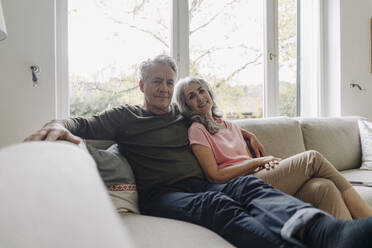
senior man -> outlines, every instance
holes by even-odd
[[[88,139],[109,139],[117,142],[121,153],[128,159],[134,171],[139,192],[139,206],[142,213],[150,215],[177,219],[201,225],[213,230],[238,247],[289,247],[307,245],[313,247],[368,247],[372,239],[372,219],[368,218],[356,221],[339,221],[312,206],[273,188],[256,177],[250,175],[232,180],[226,184],[212,184],[205,180],[201,169],[189,146],[187,135],[188,124],[180,113],[176,105],[170,104],[177,75],[177,66],[171,57],[163,55],[142,62],[139,71],[139,86],[144,95],[144,106],[123,105],[90,118],[78,118],[49,122],[43,128],[27,138],[26,141],[63,139],[75,143],[81,142],[76,136]],[[264,155],[263,147],[252,133],[242,130],[243,135],[249,140],[257,156]]]

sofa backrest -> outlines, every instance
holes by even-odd
[[[361,117],[340,117],[338,118],[299,118],[300,122],[306,150],[316,150],[320,152],[339,170],[359,168],[361,164],[361,148],[358,124],[357,120]]]
[[[251,119],[233,120],[237,125],[255,134],[264,146],[266,154],[282,158],[286,158],[299,153],[309,150],[315,150],[321,152],[339,171],[350,169],[359,168],[361,163],[361,148],[358,124],[356,121],[362,117],[318,118],[299,118],[275,117],[273,118]],[[107,148],[114,143],[111,141],[95,141],[89,140],[88,143],[98,148],[103,149]]]
[[[291,156],[305,151],[305,147],[301,130],[300,123],[296,119],[285,117],[276,117],[274,118],[252,119],[234,120],[235,123],[242,128],[254,133],[264,146],[265,152],[267,155],[271,155],[282,158],[286,158]]]

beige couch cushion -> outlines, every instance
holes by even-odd
[[[164,218],[132,214],[122,214],[121,218],[124,229],[128,231],[130,235],[133,239],[136,247],[149,247],[153,248],[174,247],[180,248],[199,247],[228,248],[234,247],[220,236],[206,228],[198,225],[176,220]]]
[[[285,158],[305,151],[301,129],[298,121],[287,117],[274,117],[276,118],[252,119],[237,120],[233,121],[242,128],[254,133],[262,143],[264,147],[266,154],[276,156],[281,158]]]
[[[359,168],[361,163],[361,148],[359,134],[359,130],[357,121],[358,117],[344,117],[340,118],[304,118],[300,120],[306,150],[315,150],[320,152],[339,170],[344,170],[348,169]]]
[[[358,169],[351,169],[353,170],[349,170],[341,171],[341,174],[349,181],[358,181],[368,183],[372,183],[372,171],[368,170]],[[360,186],[353,186],[356,190],[367,203],[371,206],[372,206],[372,187]]]

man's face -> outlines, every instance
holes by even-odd
[[[147,77],[144,81],[140,80],[140,88],[144,95],[144,105],[147,109],[156,114],[164,114],[168,112],[168,109],[172,99],[176,77],[175,73],[169,66],[165,65],[157,64],[150,68]]]

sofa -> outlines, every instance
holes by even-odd
[[[27,142],[13,145],[0,150],[0,247],[156,247],[234,247],[215,233],[203,227],[181,221],[149,216],[117,210],[117,205],[110,197],[98,170],[95,161],[86,150],[67,142]],[[234,120],[240,127],[255,133],[264,146],[267,154],[283,158],[308,150],[320,151],[349,181],[372,182],[372,171],[360,169],[362,154],[357,117],[323,118],[299,118],[278,117],[274,118]],[[372,188],[364,186],[354,186],[361,196],[372,206]],[[108,148],[113,142],[105,141],[87,141],[100,149]]]

